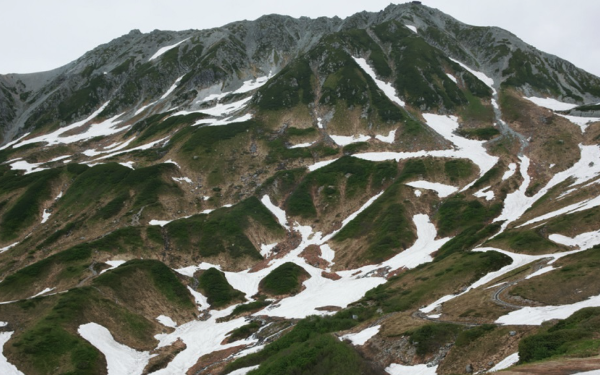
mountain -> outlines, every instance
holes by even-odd
[[[378,13],[362,12],[347,18],[299,18],[269,15],[208,30],[132,32],[92,50],[70,64],[48,72],[0,75],[0,348],[0,372],[12,374],[405,374],[457,374],[511,368],[504,373],[571,373],[600,368],[600,284],[595,277],[600,239],[600,79],[553,55],[539,51],[503,29],[469,26],[436,10],[415,2],[390,6]]]

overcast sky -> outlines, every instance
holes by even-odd
[[[0,0],[2,15],[0,23],[0,74],[11,73],[24,73],[53,69],[76,59],[86,52],[134,29],[149,32],[155,29],[168,30],[205,29],[244,19],[253,20],[265,14],[274,13],[300,17],[338,16],[342,18],[363,10],[378,11],[389,5],[389,0],[307,0],[295,1],[273,0],[41,0]],[[512,32],[525,41],[541,50],[557,55],[600,77],[600,1],[594,0],[423,0],[423,4],[439,9],[465,23],[480,26],[499,26]]]

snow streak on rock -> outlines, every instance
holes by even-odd
[[[452,194],[458,190],[457,188],[453,186],[440,183],[436,183],[427,181],[414,181],[406,183],[405,184],[412,187],[431,190],[436,192],[440,198],[446,197]]]
[[[389,83],[382,81],[378,79],[374,70],[372,69],[364,58],[358,58],[352,57],[355,61],[363,70],[366,73],[374,80],[379,89],[383,91],[386,96],[393,102],[403,107],[405,106],[405,102],[398,97],[395,88]]]
[[[148,61],[151,61],[159,57],[170,50],[178,46],[182,43],[189,39],[190,38],[186,38],[186,39],[172,45],[166,46],[159,49]]]

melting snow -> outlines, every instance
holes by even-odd
[[[170,88],[165,93],[159,100],[163,100],[164,99],[168,96],[177,88],[178,84],[184,76],[185,75],[183,75],[176,79],[176,80]]]
[[[316,142],[311,142],[309,143],[304,143],[295,145],[288,147],[291,149],[298,148],[302,148],[309,147]]]
[[[0,248],[0,254],[8,250],[17,245],[18,245],[19,242],[16,242],[3,248]]]
[[[471,140],[466,138],[461,137],[453,133],[459,126],[457,117],[453,116],[446,116],[431,114],[423,114],[428,125],[437,132],[455,145],[455,149],[428,151],[406,152],[378,152],[355,154],[352,156],[371,161],[398,160],[413,158],[419,158],[428,156],[437,157],[460,158],[469,159],[479,166],[481,176],[494,166],[499,158],[489,155],[483,145],[484,141]],[[471,185],[467,185],[462,189],[464,190]]]
[[[133,170],[136,169],[133,166],[133,164],[136,162],[130,161],[126,162],[120,162],[119,164],[124,166]]]
[[[175,165],[179,168],[181,169],[180,165],[176,162],[171,159],[165,161],[162,163],[170,163]]]
[[[142,374],[145,367],[152,356],[147,352],[140,352],[115,341],[108,329],[96,323],[88,323],[80,326],[78,332],[82,337],[98,349],[106,357],[108,375],[133,375]]]
[[[403,101],[397,96],[395,88],[389,83],[382,81],[377,78],[376,74],[372,68],[368,64],[364,58],[358,58],[352,57],[355,61],[375,82],[379,89],[383,91],[386,96],[393,102],[403,107],[405,106],[405,102]]]
[[[554,270],[557,269],[552,266],[548,266],[543,268],[542,268],[527,276],[525,279],[529,279],[546,273]]]
[[[40,292],[29,298],[34,298],[42,295],[52,291],[56,289],[54,287],[52,288],[46,288]]]
[[[101,271],[100,274],[102,274],[108,271],[118,267],[127,262],[124,260],[110,260],[110,261],[103,262],[107,264],[111,267]]]
[[[308,167],[309,171],[311,171],[311,172],[326,166],[334,162],[339,159],[336,158],[331,160],[323,161],[318,162]]]
[[[578,106],[577,104],[567,103],[561,102],[555,99],[551,98],[526,97],[525,97],[524,98],[530,101],[539,106],[544,107],[550,109],[554,111],[560,111],[569,110],[574,108]]]
[[[397,130],[391,130],[387,136],[377,135],[376,134],[375,138],[383,142],[391,144],[393,143],[395,139],[395,135]]]
[[[494,199],[494,192],[491,190],[486,192],[487,189],[490,189],[490,186],[489,186],[480,190],[473,194],[476,197],[480,198],[484,198],[488,201],[490,201]]]
[[[262,198],[261,201],[266,208],[275,216],[281,225],[285,228],[289,230],[289,227],[285,211],[278,207],[274,205],[271,201],[269,196],[265,194]]]
[[[45,163],[30,163],[24,160],[19,160],[10,164],[11,169],[14,170],[21,170],[25,171],[24,175],[40,171],[48,169],[46,168],[40,168],[39,166]]]
[[[341,146],[345,146],[353,143],[364,142],[369,141],[370,137],[371,136],[359,134],[361,135],[347,136],[329,135],[329,136],[337,145]]]
[[[96,162],[100,160],[110,158],[118,155],[135,151],[150,149],[151,148],[158,144],[159,144],[168,140],[168,137],[164,137],[164,138],[151,142],[147,144],[136,147],[130,149],[113,152],[109,154],[105,155],[94,160],[93,162]]]
[[[458,83],[457,79],[452,75],[447,73],[446,74],[454,83],[458,84]]]
[[[157,103],[157,101],[155,101],[143,106],[137,110],[136,111],[134,114],[134,116],[136,116],[143,112],[145,109]]]
[[[157,58],[173,48],[174,48],[178,46],[182,43],[189,39],[190,38],[187,38],[183,40],[172,45],[166,46],[159,49],[148,61],[151,61]]]
[[[568,246],[573,246],[583,250],[591,248],[596,245],[600,244],[600,230],[596,231],[588,232],[577,235],[573,238],[567,237],[563,235],[557,234],[552,234],[548,237],[551,241]]]
[[[235,94],[239,94],[248,92],[256,89],[262,86],[272,77],[272,76],[270,72],[268,76],[259,77],[255,79],[251,80],[244,81],[242,86],[233,93]]]
[[[260,252],[261,254],[264,258],[268,258],[269,257],[271,253],[273,248],[278,244],[276,243],[272,243],[274,244],[261,244],[261,248]]]
[[[565,118],[576,125],[580,127],[582,132],[585,132],[586,128],[592,123],[600,121],[600,118],[584,117],[566,115],[560,114],[556,114],[558,115]]]
[[[505,358],[488,371],[489,372],[494,372],[506,369],[512,366],[518,362],[519,360],[519,356],[518,352],[512,354]]]
[[[379,332],[381,325],[371,327],[367,328],[357,333],[348,334],[340,337],[340,340],[347,340],[351,341],[353,345],[360,346],[364,345],[364,344]]]
[[[538,260],[545,258],[553,258],[548,264],[550,264],[563,257],[569,255],[579,252],[582,250],[577,250],[559,253],[540,255],[531,255],[512,253],[492,247],[485,247],[472,250],[478,252],[495,251],[506,255],[512,258],[512,263],[503,267],[499,270],[491,272],[481,278],[459,294],[449,295],[444,296],[425,307],[419,310],[425,313],[429,313],[433,311],[444,303],[462,295],[474,289],[484,285],[514,270]]]
[[[415,33],[418,33],[417,28],[415,26],[409,25],[405,25],[406,27]]]
[[[15,366],[7,361],[9,360],[4,356],[3,352],[3,348],[5,344],[9,341],[11,337],[14,332],[0,332],[0,372],[4,375],[25,375],[20,371]]]
[[[202,310],[207,309],[211,306],[208,302],[206,297],[200,293],[191,288],[191,287],[187,286],[188,289],[194,298],[196,303],[198,306],[198,310]]]
[[[600,295],[598,296],[593,296],[586,300],[572,304],[556,306],[530,307],[526,307],[509,313],[497,319],[496,323],[507,325],[540,325],[545,321],[556,319],[564,319],[581,309],[588,307],[600,307]]]
[[[252,366],[243,368],[230,372],[229,375],[245,375],[249,372],[258,368],[260,366],[258,365],[254,365],[256,366]]]
[[[190,178],[186,177],[176,178],[178,177],[172,177],[173,180],[177,182],[182,182],[182,181],[186,182],[190,184],[193,184],[193,182]]]
[[[65,127],[63,127],[51,133],[22,141],[14,145],[13,148],[17,148],[29,144],[41,142],[46,142],[48,146],[60,144],[68,144],[101,136],[107,136],[124,131],[130,127],[130,125],[118,128],[116,126],[122,122],[116,120],[123,115],[121,113],[111,118],[95,124],[91,124],[88,130],[83,133],[63,136],[63,135],[72,130],[80,127],[93,119],[104,110],[110,101],[103,104],[100,108],[85,119]]]
[[[29,133],[26,133],[22,136],[18,138],[17,139],[12,141],[1,147],[0,146],[0,150],[2,150],[6,149],[11,146],[12,146],[17,143],[21,141],[21,140],[26,137],[31,133],[27,132]]]
[[[169,317],[164,315],[159,315],[156,319],[158,322],[167,327],[176,328],[178,324]]]
[[[503,174],[502,179],[503,181],[506,180],[511,177],[515,174],[517,165],[514,163],[510,163],[508,167],[509,169]]]
[[[419,197],[423,194],[422,193],[420,190],[416,189],[414,191],[415,196]]]
[[[600,206],[600,196],[592,199],[585,200],[565,207],[560,209],[532,219],[521,225],[518,227],[521,227],[538,222],[546,220],[550,218],[558,216],[563,214],[572,213],[578,212],[590,209],[595,207]]]
[[[476,71],[470,68],[461,62],[457,60],[450,58],[451,60],[460,65],[489,87],[490,87],[495,95],[496,91],[494,87],[494,80],[483,73],[481,72]]]
[[[321,117],[317,118],[317,124],[318,128],[323,129],[322,119],[320,118]]]
[[[421,364],[413,366],[407,366],[393,363],[384,370],[391,375],[436,375],[438,366],[433,366],[429,367],[429,366],[425,364]]]
[[[432,190],[436,192],[440,198],[446,197],[452,194],[458,190],[456,187],[439,183],[435,183],[427,181],[414,181],[406,183],[405,184],[412,187],[417,188]]]

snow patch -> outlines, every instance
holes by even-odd
[[[42,295],[52,291],[55,290],[55,287],[51,288],[46,288],[40,292],[29,298],[34,298]]]
[[[275,216],[280,224],[281,225],[285,228],[289,230],[289,227],[285,211],[278,207],[274,205],[271,201],[269,196],[265,194],[262,198],[261,201],[266,208]]]
[[[347,334],[340,337],[340,340],[347,340],[351,341],[353,345],[357,346],[361,346],[365,344],[369,340],[379,332],[381,325],[371,327],[367,328],[357,333]]]
[[[560,111],[569,110],[574,108],[578,106],[577,104],[567,103],[561,102],[555,99],[551,98],[527,97],[523,98],[530,101],[539,106],[556,111]]]
[[[414,181],[406,183],[405,184],[414,188],[418,188],[432,190],[436,192],[440,198],[446,197],[452,194],[458,190],[456,187],[439,183],[435,183],[427,181]]]
[[[494,80],[483,73],[481,72],[476,71],[470,68],[461,62],[457,60],[450,58],[451,60],[460,65],[489,87],[491,88],[495,96],[496,91],[494,87]]]
[[[554,270],[557,269],[552,266],[547,266],[536,271],[526,277],[525,279],[529,279],[546,273]]]
[[[329,135],[329,136],[337,145],[341,146],[345,146],[354,143],[365,142],[369,140],[370,136],[366,135],[358,134],[360,135],[347,136]]]
[[[110,266],[110,268],[105,269],[100,272],[100,274],[102,274],[108,271],[118,267],[127,262],[124,260],[111,260],[104,262]]]
[[[239,94],[248,92],[256,89],[262,87],[272,76],[270,71],[268,76],[259,77],[255,79],[244,81],[241,87],[233,92],[235,94]]]
[[[9,360],[4,356],[3,352],[3,348],[5,344],[9,341],[11,337],[14,332],[0,332],[0,373],[4,375],[25,375],[20,371],[15,366],[7,361]]]
[[[491,185],[480,190],[473,194],[476,197],[480,198],[484,198],[488,201],[490,201],[494,199],[494,193],[492,190],[488,191],[485,190],[490,189]]]
[[[582,132],[586,132],[585,131],[590,124],[596,122],[600,121],[600,118],[584,117],[565,115],[557,113],[557,115],[561,116],[561,117],[565,118],[576,125],[580,127]]]
[[[411,366],[407,366],[393,363],[384,370],[391,375],[436,375],[438,365],[429,367],[427,364],[422,364]]]
[[[108,375],[141,375],[145,367],[152,356],[147,352],[140,352],[133,349],[114,340],[113,336],[108,329],[96,323],[88,323],[80,326],[78,332],[81,336],[99,350],[106,357]]]
[[[406,27],[415,33],[418,33],[417,28],[415,26],[411,25],[405,25]]]
[[[170,50],[178,46],[190,38],[187,38],[183,40],[172,45],[166,46],[159,49],[148,61],[151,61],[159,57]]]
[[[270,255],[273,249],[277,244],[278,243],[275,243],[271,244],[261,244],[261,248],[260,253],[264,258],[268,258]]]
[[[130,161],[126,162],[119,162],[119,164],[124,166],[133,170],[136,169],[133,166],[133,164],[136,162]]]
[[[458,83],[457,79],[452,75],[447,73],[446,74],[448,77],[449,78],[455,83],[458,84]]]
[[[230,372],[229,375],[245,375],[249,372],[258,368],[260,366],[258,365],[254,365],[256,366],[252,366],[243,368]]]
[[[557,234],[551,234],[549,237],[550,240],[554,242],[568,246],[576,247],[582,250],[589,249],[599,244],[600,244],[600,230],[597,231],[587,232],[578,235],[572,238],[563,235]]]
[[[489,370],[487,371],[490,372],[494,372],[506,369],[512,366],[518,362],[519,360],[519,356],[518,352],[510,355],[505,358]]]
[[[423,194],[422,193],[420,190],[416,189],[414,191],[415,196],[419,197]]]
[[[202,310],[207,309],[211,306],[208,302],[206,297],[199,292],[195,291],[195,290],[188,286],[187,287],[188,289],[194,298],[196,303],[198,306],[198,310]]]
[[[377,135],[376,134],[375,138],[383,142],[391,144],[393,143],[395,139],[395,135],[397,130],[391,130],[387,136]]]
[[[309,147],[315,143],[316,142],[312,142],[308,143],[304,143],[295,145],[289,147],[290,149],[299,148],[304,148]]]
[[[176,177],[172,177],[173,180],[177,182],[186,182],[190,184],[193,184],[193,182],[190,178],[186,177],[182,177],[178,178]]]
[[[0,254],[6,251],[19,244],[19,242],[16,242],[12,244],[2,248],[0,248]]]
[[[353,57],[356,63],[373,79],[380,90],[393,102],[403,107],[405,106],[405,102],[398,97],[395,88],[389,83],[382,81],[378,79],[374,70],[368,65],[367,61],[363,58],[359,58]]]
[[[175,328],[177,327],[177,323],[170,318],[170,317],[163,315],[159,315],[156,319],[158,322],[164,326],[168,327]]]
[[[338,160],[337,158],[332,160],[322,161],[318,162],[310,166],[308,166],[309,171],[311,172],[326,166]]]
[[[177,88],[178,84],[184,76],[183,74],[182,76],[178,77],[171,87],[163,95],[159,100],[163,100],[164,99],[168,96]]]
[[[510,163],[508,167],[509,169],[503,174],[502,179],[503,181],[506,180],[511,177],[515,174],[517,165],[514,163]]]

